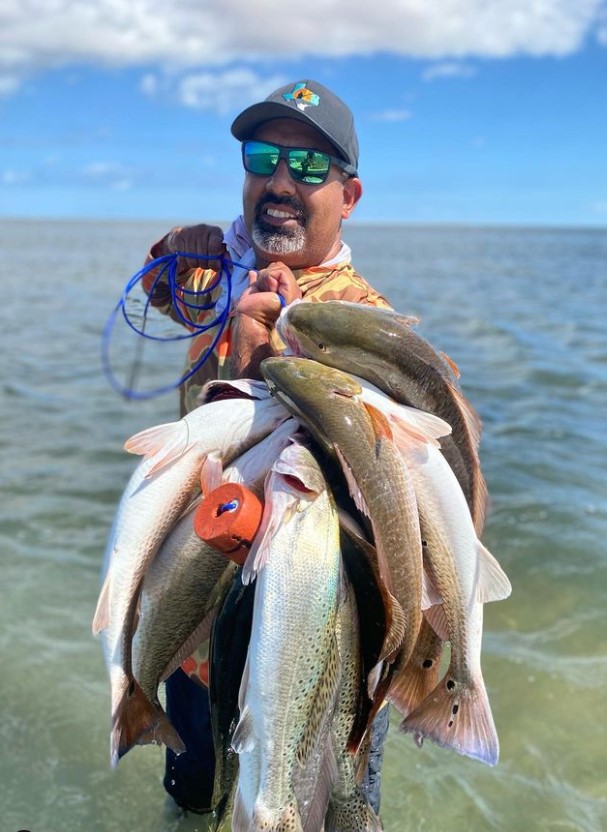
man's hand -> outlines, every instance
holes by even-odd
[[[286,303],[302,297],[302,293],[291,270],[281,262],[271,264],[262,270],[249,272],[249,286],[242,295],[235,308],[235,322],[232,361],[232,370],[234,377],[261,378],[259,367],[262,360],[274,354],[270,341],[270,334],[275,324],[283,305],[278,297],[279,293]]]
[[[237,315],[245,315],[265,327],[268,331],[273,328],[283,306],[303,296],[301,290],[297,283],[293,272],[281,262],[270,263],[265,269],[249,271],[249,285],[237,303],[235,311]]]
[[[181,251],[201,255],[213,257],[227,254],[227,250],[223,240],[223,232],[219,227],[204,224],[172,229],[165,239],[166,254]],[[211,259],[180,257],[178,271],[182,273],[193,268],[212,269],[217,272],[222,268],[219,260]]]

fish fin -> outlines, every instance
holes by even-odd
[[[480,603],[503,600],[509,597],[512,591],[511,583],[497,560],[481,542],[477,540],[478,566],[477,599]]]
[[[422,574],[422,592],[421,607],[423,612],[433,606],[442,604],[443,600],[429,574],[424,570]]]
[[[322,829],[328,803],[338,776],[337,762],[332,742],[328,742],[324,751],[319,772],[310,802],[306,804],[306,817],[303,826],[304,832],[315,832]]]
[[[439,355],[444,359],[451,369],[457,379],[459,379],[461,375],[461,371],[453,359],[448,355],[440,350]]]
[[[231,828],[232,832],[248,832],[250,825],[250,820],[242,793],[238,787],[235,798],[231,821]]]
[[[273,489],[277,476],[273,472],[266,478],[265,497],[265,503],[260,526],[255,536],[243,567],[241,578],[243,585],[250,584],[265,564],[272,539],[282,524],[288,522],[298,502],[298,498],[289,491]]]
[[[107,571],[99,596],[92,624],[92,630],[93,634],[97,635],[109,626],[110,618],[110,584],[111,586],[110,570]]]
[[[304,832],[301,817],[295,800],[286,806],[276,810],[270,810],[258,800],[254,806],[248,832]]]
[[[392,657],[400,647],[404,638],[407,624],[405,613],[399,601],[390,593],[386,589],[385,596],[384,605],[388,614],[388,625],[386,635],[382,646],[381,655],[382,659]]]
[[[499,742],[482,676],[463,687],[453,679],[450,667],[445,677],[432,692],[401,724],[401,730],[413,734],[419,746],[426,738],[443,747],[451,748],[457,752],[493,766],[499,761]]]
[[[207,455],[203,462],[201,470],[200,479],[202,493],[206,496],[213,490],[222,484],[223,468],[223,462],[222,458],[218,452],[214,451]]]
[[[392,311],[391,310],[391,314],[404,326],[410,328],[420,324],[421,318],[417,316],[410,315],[406,315]]]
[[[420,442],[429,444],[437,448],[441,448],[440,438],[449,435],[452,431],[451,427],[447,422],[432,414],[400,404],[398,411],[391,411],[388,417],[394,433],[394,440],[397,445],[403,444],[406,449],[409,445],[412,438]],[[405,414],[398,412],[405,410]]]
[[[133,678],[113,717],[110,743],[112,766],[136,744],[142,745],[151,743],[164,744],[178,754],[185,752],[186,748],[180,736],[170,722],[160,704],[152,704],[137,682]]]
[[[362,494],[352,471],[346,460],[338,446],[336,446],[335,451],[343,471],[348,487],[349,492],[358,510],[367,517],[370,517],[370,512],[366,502]]]
[[[384,661],[381,660],[372,668],[367,677],[367,685],[366,683],[368,697],[372,700],[383,675],[384,667]]]
[[[150,427],[139,432],[130,437],[124,444],[124,448],[127,452],[147,457],[162,453],[162,459],[168,453],[174,454],[174,459],[184,451],[188,443],[188,429],[187,424],[183,419]]]
[[[232,749],[237,753],[251,752],[255,747],[255,736],[253,730],[253,720],[252,713],[249,707],[245,706],[244,710],[241,713],[239,721],[234,730],[231,742]]]
[[[393,435],[392,430],[388,419],[385,414],[381,412],[378,408],[371,404],[363,401],[363,405],[369,416],[372,424],[374,433],[377,439],[384,439],[393,440]]]
[[[444,641],[449,640],[449,630],[448,623],[442,603],[430,607],[424,610],[424,615],[435,633]]]
[[[399,668],[393,675],[387,698],[398,710],[404,718],[418,707],[423,701],[435,688],[439,682],[441,661],[440,657],[425,659],[415,653],[403,668]]]

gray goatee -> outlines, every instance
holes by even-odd
[[[252,230],[252,239],[255,245],[262,250],[277,255],[282,255],[294,253],[303,249],[305,242],[305,229],[300,226],[287,232],[283,230],[268,230],[260,228],[257,222],[255,223]]]

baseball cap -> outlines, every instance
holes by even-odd
[[[341,158],[357,170],[359,150],[353,115],[345,103],[336,95],[320,83],[312,80],[306,80],[286,85],[273,92],[264,101],[248,106],[234,121],[230,130],[236,139],[242,141],[251,138],[257,127],[269,120],[279,118],[292,118],[311,125],[323,135],[333,144]]]

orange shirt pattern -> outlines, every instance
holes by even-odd
[[[342,300],[385,308],[392,308],[386,298],[373,289],[355,270],[348,261],[330,266],[322,266],[293,271],[305,301],[320,302],[331,300]],[[195,268],[176,278],[179,285],[176,300],[181,314],[187,321],[199,325],[212,321],[216,313],[212,310],[193,309],[185,304],[206,305],[216,301],[223,291],[220,283],[209,292],[206,287],[213,286],[217,276],[214,270]],[[196,399],[203,385],[209,380],[229,377],[229,360],[231,352],[231,317],[212,353],[191,377],[181,385],[181,413],[186,413],[196,407]],[[161,281],[154,287],[157,270],[152,270],[143,277],[142,284],[147,294],[153,290],[151,297],[152,305],[182,324],[186,325],[173,306],[168,284]],[[184,375],[190,372],[196,363],[209,348],[217,334],[217,326],[193,337],[187,352]],[[198,292],[196,296],[188,295],[184,292]]]

